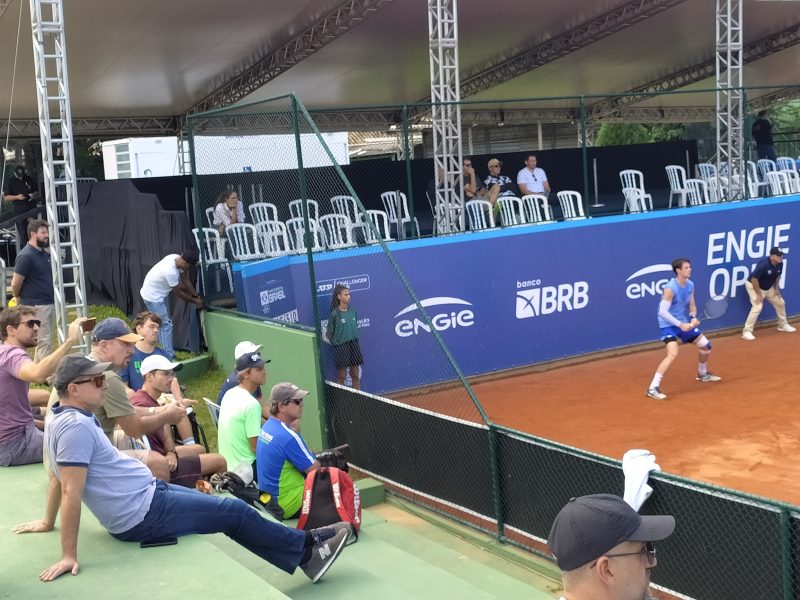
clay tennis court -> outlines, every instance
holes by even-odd
[[[723,378],[719,383],[696,382],[697,352],[695,346],[684,346],[660,386],[669,399],[661,402],[647,398],[644,393],[665,350],[660,346],[633,353],[472,384],[474,391],[493,422],[620,460],[627,449],[645,448],[654,453],[663,471],[800,505],[800,333],[780,333],[773,326],[756,330],[757,341],[742,341],[739,331],[725,335],[708,334],[714,345],[709,369]],[[414,398],[413,404],[429,407],[446,404],[453,392],[441,391]]]

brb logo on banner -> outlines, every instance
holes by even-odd
[[[525,319],[560,312],[584,309],[588,304],[589,300],[588,292],[589,288],[588,282],[581,281],[553,286],[541,286],[541,280],[536,280],[517,281],[516,308],[516,319]]]
[[[626,280],[627,285],[625,290],[628,298],[634,300],[649,297],[661,296],[664,287],[672,277],[674,273],[670,264],[653,264],[638,270],[629,276]]]
[[[286,299],[286,295],[283,286],[276,286],[260,291],[259,293],[261,306],[264,314],[269,314],[270,310],[270,306],[273,302]]]
[[[420,305],[426,309],[437,307],[451,307],[435,314],[430,314],[435,311],[428,311],[432,325],[438,331],[443,331],[451,329],[470,327],[474,325],[475,316],[473,311],[466,307],[472,307],[471,303],[459,298],[447,297],[435,297],[426,299],[420,301]],[[422,319],[414,317],[398,320],[395,326],[395,334],[400,337],[408,337],[417,335],[422,331],[428,333],[432,332],[430,326]],[[417,311],[417,304],[411,304],[396,314],[395,319]]]

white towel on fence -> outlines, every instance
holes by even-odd
[[[637,512],[652,493],[652,488],[647,483],[650,471],[661,471],[660,466],[655,462],[656,457],[647,450],[643,449],[631,449],[623,455],[623,472],[625,477],[624,492],[624,501],[630,505]]]

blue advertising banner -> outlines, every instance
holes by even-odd
[[[659,339],[656,311],[662,290],[673,274],[669,263],[680,257],[691,260],[697,305],[701,308],[710,297],[722,295],[731,299],[725,316],[702,325],[709,330],[741,325],[751,307],[744,286],[755,263],[766,257],[772,245],[785,251],[782,286],[790,315],[799,311],[800,279],[791,272],[792,223],[800,218],[800,197],[795,196],[620,217],[611,217],[534,227],[525,227],[390,244],[391,252],[465,375],[474,375]],[[328,319],[332,291],[337,282],[348,284],[359,319],[360,342],[365,360],[364,390],[376,393],[421,386],[456,377],[431,339],[432,334],[386,256],[377,248],[361,248],[315,255],[314,261],[320,322]],[[235,266],[240,311],[313,326],[306,257],[298,256]],[[775,317],[771,307],[766,307],[761,319]],[[326,376],[334,377],[332,366]]]

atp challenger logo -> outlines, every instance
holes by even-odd
[[[638,270],[629,276],[626,280],[626,296],[630,299],[635,300],[644,298],[650,296],[659,296],[663,293],[663,289],[673,275],[673,271],[670,264],[653,264]]]
[[[474,313],[470,308],[472,304],[462,299],[451,297],[436,297],[420,300],[420,305],[426,309],[437,307],[451,307],[435,314],[431,309],[427,311],[434,329],[441,332],[451,329],[470,327],[474,325],[475,319]],[[431,327],[420,317],[406,318],[396,321],[395,332],[398,337],[408,337],[417,335],[421,332],[431,333]],[[394,317],[398,318],[418,310],[417,304],[411,304],[400,311]]]
[[[516,319],[524,319],[568,311],[581,310],[589,304],[589,282],[581,281],[572,283],[560,284],[556,286],[541,286],[541,280],[536,280],[517,281],[516,306]]]

